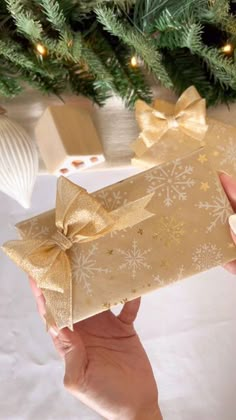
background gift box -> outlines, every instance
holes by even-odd
[[[204,146],[206,150],[199,155],[199,162],[203,163],[209,160],[211,164],[215,169],[224,171],[236,176],[236,128],[217,120],[206,117],[205,100],[201,98],[194,86],[191,86],[184,92],[175,104],[170,103],[164,100],[158,99],[154,101],[153,106],[148,105],[142,101],[136,102],[136,117],[141,131],[138,139],[133,143],[132,148],[135,151],[136,155],[132,160],[133,165],[141,166],[145,168],[151,167],[169,160],[180,157],[187,153]]]

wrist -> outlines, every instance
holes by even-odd
[[[121,418],[127,420],[163,420],[163,419],[159,406],[156,404],[155,406],[136,409],[137,410],[131,409],[123,409],[118,413],[105,417],[106,418],[110,420],[120,420]]]

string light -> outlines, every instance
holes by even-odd
[[[47,55],[48,53],[47,49],[43,44],[39,43],[37,44],[36,45],[36,49],[37,51],[42,57]]]
[[[136,56],[135,55],[131,57],[131,59],[130,63],[132,67],[137,67],[138,65],[138,61]]]
[[[225,44],[222,48],[222,52],[224,52],[226,54],[231,54],[233,50],[233,48],[232,44],[226,43],[228,44]]]

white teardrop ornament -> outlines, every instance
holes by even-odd
[[[0,190],[20,203],[25,208],[29,208],[30,206],[31,197],[38,170],[38,155],[36,147],[34,143],[22,127],[4,115],[0,115]]]

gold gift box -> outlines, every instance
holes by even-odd
[[[233,211],[222,188],[217,175],[211,168],[207,161],[201,162],[198,157],[204,153],[200,149],[183,158],[168,162],[91,194],[110,213],[148,196],[152,197],[147,201],[146,210],[150,213],[150,217],[127,228],[119,231],[114,230],[90,242],[78,242],[65,252],[69,259],[72,276],[72,295],[73,323],[94,315],[116,305],[127,301],[165,285],[235,259],[236,250],[231,237],[227,221]],[[22,239],[19,243],[29,239],[43,242],[55,234],[55,211],[53,210],[17,224]],[[62,295],[60,291],[43,289],[49,311],[60,329],[69,324],[59,320],[55,303],[60,301]],[[10,241],[4,247],[5,252],[30,274],[25,261],[26,256],[20,250],[14,251]],[[66,202],[69,197],[63,197]]]
[[[206,118],[205,100],[201,98],[195,88],[191,85],[181,96],[176,104],[170,103],[160,99],[156,99],[151,108],[140,100],[136,112],[136,116],[141,130],[140,139],[147,133],[146,137],[154,137],[152,147],[142,145],[141,153],[136,155],[132,160],[132,164],[146,169],[183,156],[201,147],[206,148],[199,156],[199,161],[203,163],[209,161],[213,168],[230,174],[236,177],[236,127],[224,123],[210,118]],[[153,116],[147,122],[145,119],[145,114],[148,109],[154,112],[160,113],[161,118],[157,119]],[[132,147],[135,152],[138,146],[139,140],[134,143]],[[166,130],[162,130],[163,121],[163,117],[167,126]],[[202,129],[202,134],[199,135],[199,129]],[[177,122],[183,119],[182,124]],[[205,134],[204,131],[204,123],[205,125]]]

